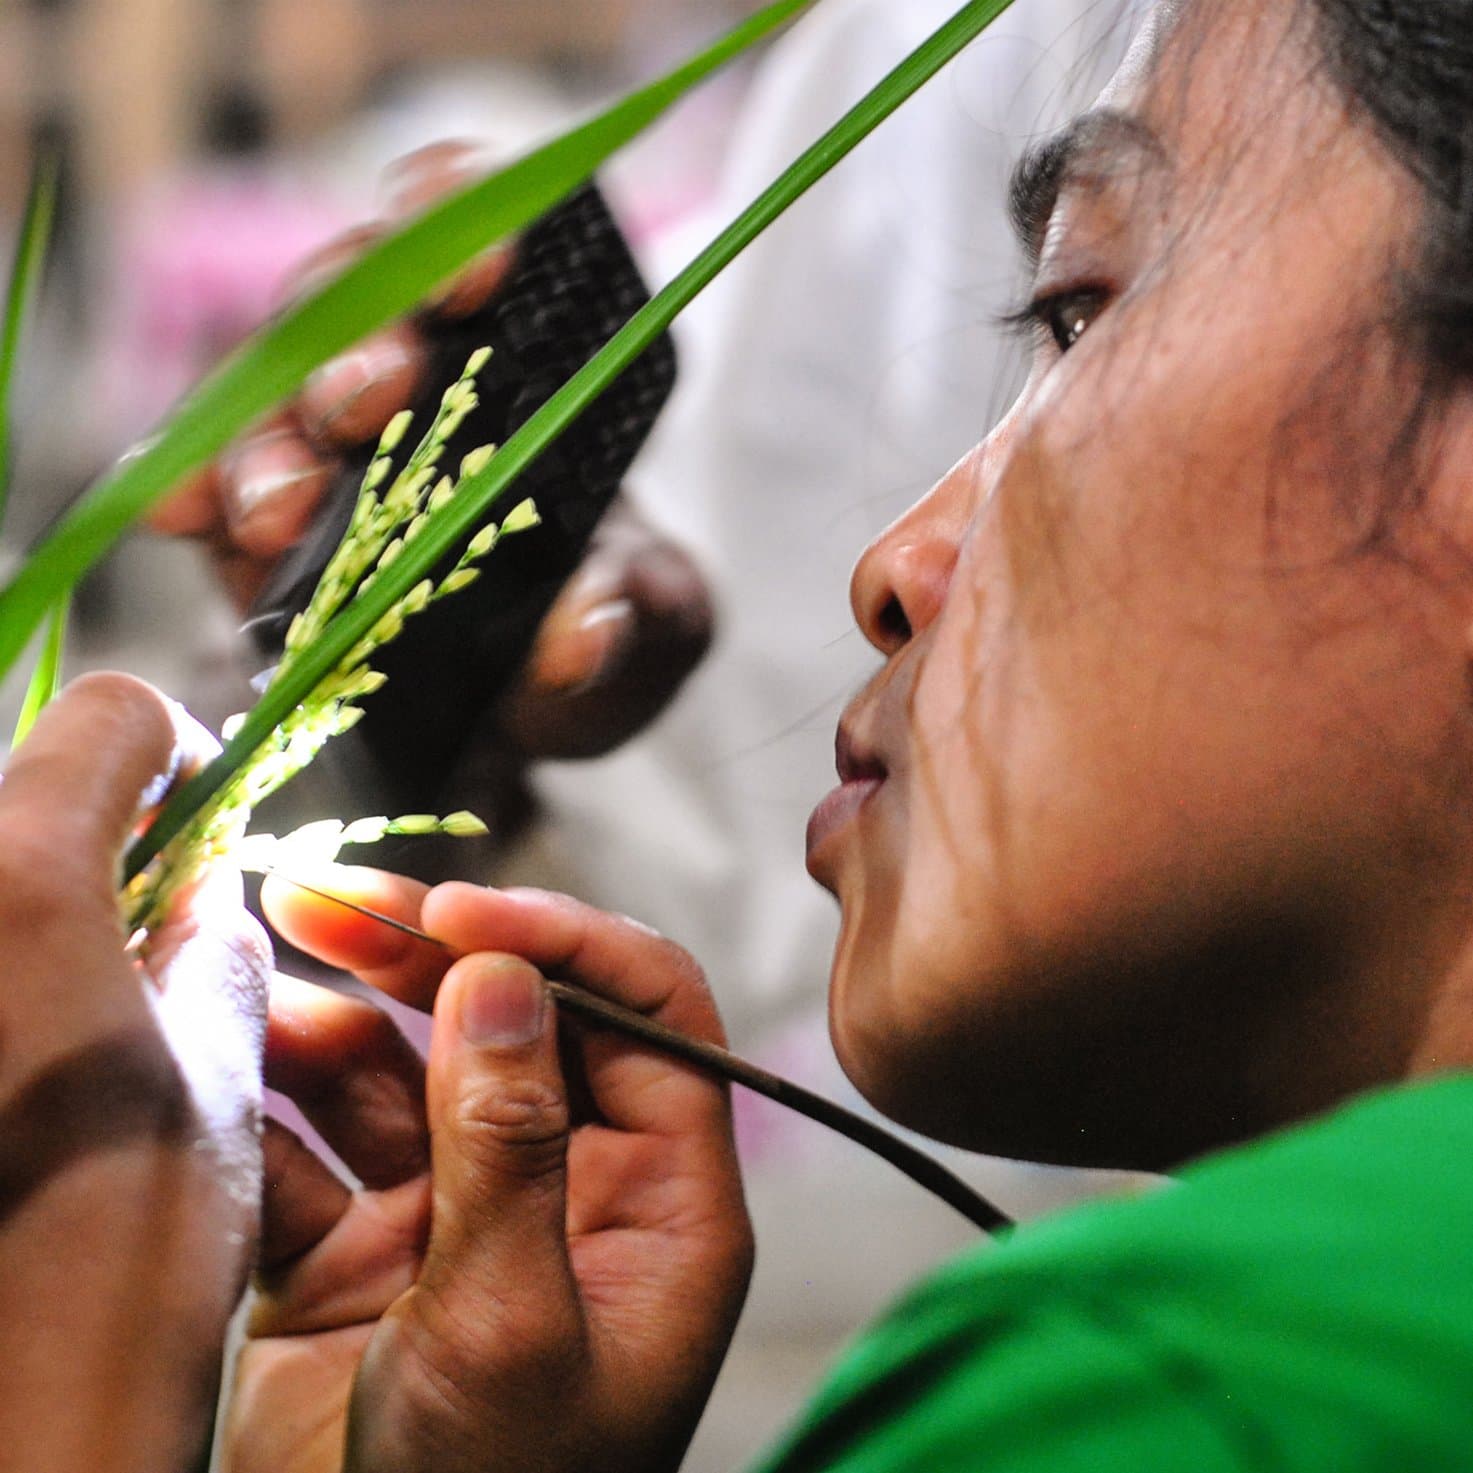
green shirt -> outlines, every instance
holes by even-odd
[[[1473,1473],[1473,1076],[1458,1076],[1369,1096],[1316,1123],[1205,1161],[1156,1194],[1075,1211],[957,1260],[916,1290],[848,1354],[787,1443],[761,1467],[767,1473],[1244,1473]]]

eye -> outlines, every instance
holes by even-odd
[[[1106,293],[1098,288],[1079,290],[1072,290],[1042,297],[1034,301],[1028,309],[1028,314],[1035,324],[1047,332],[1061,353],[1066,353],[1076,345],[1103,309],[1107,300]]]

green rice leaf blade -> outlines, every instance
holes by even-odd
[[[284,315],[231,356],[189,396],[164,428],[135,450],[83,497],[0,593],[0,677],[10,670],[50,607],[105,553],[131,524],[185,475],[220,451],[236,434],[297,390],[313,370],[380,326],[407,313],[480,252],[528,225],[589,178],[602,163],[706,77],[809,8],[816,0],[775,0],[698,56],[554,141],[447,199],[364,254],[337,279]]]
[[[70,596],[65,596],[52,608],[44,636],[39,660],[30,678],[12,740],[12,748],[19,746],[34,724],[41,711],[57,694],[61,686],[65,638],[70,608]]]
[[[534,460],[643,352],[711,281],[776,219],[1012,4],[1012,0],[974,0],[920,46],[804,154],[614,337],[611,342],[506,441],[486,467],[465,481],[453,502],[432,514],[422,531],[372,587],[346,607],[293,662],[290,671],[262,698],[220,756],[180,790],[129,853],[125,874],[136,875],[202,804],[241,767],[287,712],[291,711],[417,580],[483,523],[490,509]]]
[[[54,219],[57,179],[55,160],[44,156],[38,163],[31,178],[26,206],[17,236],[5,301],[3,322],[0,326],[0,524],[3,524],[12,473],[12,396],[24,331],[40,285]]]

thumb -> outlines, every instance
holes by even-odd
[[[5,829],[7,850],[41,842],[91,885],[111,891],[117,854],[145,806],[158,800],[181,765],[180,733],[162,695],[147,684],[122,674],[94,673],[76,680],[41,712],[34,727],[7,764],[0,792],[0,823]]]
[[[558,1053],[554,1007],[541,974],[523,958],[485,952],[457,960],[439,990],[427,1085],[432,1141],[433,1187],[432,1228],[421,1285],[430,1292],[422,1298],[447,1317],[438,1334],[463,1340],[467,1330],[481,1343],[456,1347],[492,1373],[513,1371],[503,1353],[539,1358],[576,1343],[582,1319],[566,1243],[566,1176],[570,1110]]]

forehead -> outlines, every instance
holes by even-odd
[[[1179,203],[1195,207],[1207,193],[1217,200],[1289,187],[1329,161],[1327,155],[1369,143],[1363,129],[1353,125],[1322,64],[1310,6],[1295,0],[1183,0],[1153,7],[1118,72],[1093,109],[1025,154],[1014,173],[1009,203],[1013,220],[1027,253],[1035,260],[1059,196],[1093,192],[1122,196],[1129,185],[1138,204],[1143,186],[1156,198],[1175,192]]]
[[[1173,154],[1141,114],[1101,104],[1025,154],[1014,171],[1009,192],[1009,212],[1016,231],[1030,260],[1038,260],[1049,221],[1061,193],[1148,174],[1169,175],[1173,167]]]

